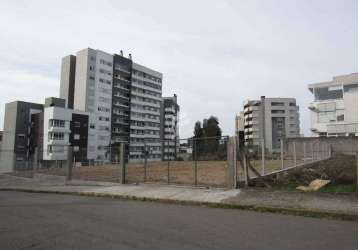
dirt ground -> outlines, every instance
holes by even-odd
[[[166,162],[147,162],[146,175],[144,165],[145,164],[127,164],[126,171],[126,180],[130,183],[149,182],[159,182],[168,183],[168,172],[169,174],[169,182],[177,184],[195,185],[195,163],[192,161],[174,161]],[[204,186],[226,186],[226,161],[197,161],[197,185]],[[82,167],[75,167],[73,170],[73,178],[77,179],[97,181],[115,182],[119,182],[119,165],[113,164],[111,165],[106,165]],[[57,175],[66,175],[66,169],[56,169],[39,170],[38,172]]]
[[[153,182],[157,182],[177,184],[207,186],[222,187],[226,186],[227,180],[227,161],[197,161],[196,166],[194,161],[160,161],[156,162],[147,162],[147,168],[145,169],[143,163],[132,164],[134,163],[127,164],[126,171],[126,179],[128,183]],[[112,182],[119,182],[119,164],[112,164],[110,165],[106,165],[82,167],[75,167],[73,170],[73,178],[86,180]],[[265,173],[267,173],[281,169],[281,160],[265,160]],[[66,169],[53,168],[55,169],[38,170],[38,172],[57,175],[66,175]],[[262,169],[261,160],[256,161],[251,161],[251,164],[262,174]],[[243,178],[243,171],[238,161],[238,175],[240,179]],[[286,159],[284,162],[285,166],[289,166],[294,162]],[[255,175],[250,171],[250,176],[254,177]]]

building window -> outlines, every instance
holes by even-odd
[[[325,112],[319,112],[318,115],[318,122],[320,123],[324,123],[335,122],[336,120],[336,112],[334,111],[329,111]]]
[[[74,140],[79,140],[80,138],[80,134],[74,134]]]
[[[285,110],[271,110],[271,114],[284,114],[285,112]]]
[[[315,88],[314,91],[315,100],[317,101],[322,100],[343,99],[343,90],[341,86],[333,86],[331,87]]]
[[[356,84],[350,84],[344,85],[344,92],[349,92],[358,91],[358,83],[354,83]]]
[[[18,134],[17,137],[18,135],[18,139],[23,140],[25,139],[25,134]]]
[[[337,116],[337,121],[344,121],[344,114],[340,115]]]
[[[50,132],[49,135],[49,139],[52,140],[64,140],[64,133],[54,132]]]
[[[54,119],[50,119],[49,122],[49,126],[52,127],[65,127],[65,121],[63,120]]]
[[[81,123],[78,121],[74,121],[73,124],[74,127],[79,128],[81,127]]]
[[[284,103],[282,102],[271,102],[271,106],[284,106]]]

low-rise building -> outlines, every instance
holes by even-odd
[[[358,136],[358,111],[356,102],[358,99],[358,73],[354,73],[347,75],[336,76],[330,81],[317,83],[308,85],[308,88],[314,97],[314,101],[310,103],[309,107],[311,116],[311,130],[313,136]]]
[[[17,101],[6,104],[5,109],[3,140],[0,152],[1,161],[0,164],[0,172],[11,172],[21,170],[28,170],[36,167],[58,165],[67,160],[69,147],[72,147],[75,160],[87,163],[95,159],[94,149],[96,146],[93,130],[95,125],[93,116],[86,112],[65,108],[66,104],[64,99],[50,97],[46,99],[44,104],[30,103],[21,101]]]

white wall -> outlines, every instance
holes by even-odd
[[[72,119],[72,111],[73,110],[59,107],[48,107],[44,109],[44,124],[43,147],[43,160],[67,160],[67,147],[71,144],[69,143],[70,129],[70,123]],[[50,127],[49,124],[50,119],[56,119],[65,121],[65,127]],[[64,133],[64,140],[51,140],[49,137],[49,133],[56,132]],[[58,152],[48,152],[48,146],[57,147]]]

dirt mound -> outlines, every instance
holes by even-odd
[[[333,156],[333,158],[306,166],[295,169],[290,170],[271,177],[266,180],[270,182],[274,185],[309,185],[309,183],[316,179],[330,180],[332,184],[351,184],[355,182],[356,178],[356,157],[353,155],[348,155],[338,154]]]

